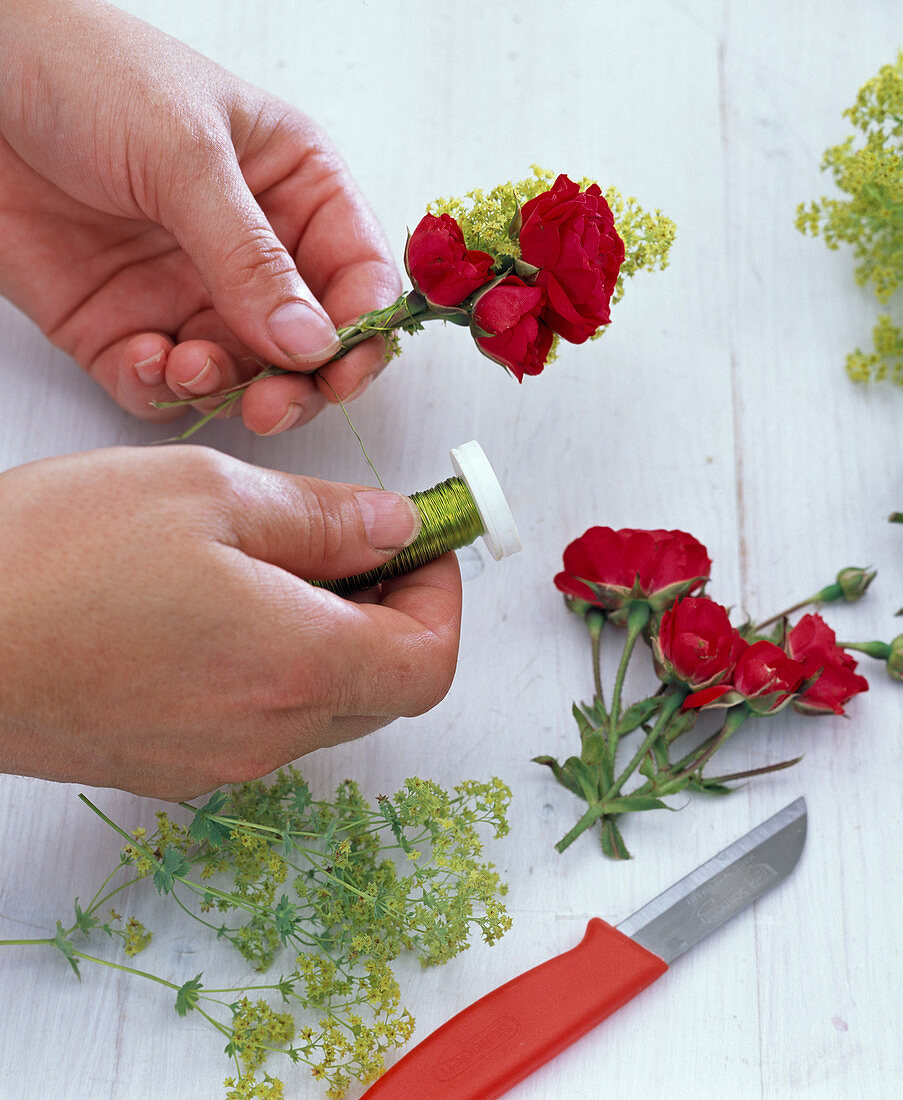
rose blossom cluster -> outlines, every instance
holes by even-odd
[[[808,614],[784,634],[783,646],[766,639],[748,641],[729,623],[727,609],[706,597],[680,599],[662,617],[658,633],[652,640],[656,669],[663,681],[680,683],[692,690],[682,703],[683,709],[721,707],[744,704],[756,714],[774,713],[790,703],[798,712],[809,714],[844,713],[844,705],[856,694],[868,690],[868,682],[854,671],[858,663],[837,644],[834,632],[818,613]]]
[[[564,174],[558,176],[551,188],[526,202],[516,213],[507,233],[518,255],[469,249],[458,221],[447,213],[425,215],[408,238],[404,262],[414,288],[430,306],[459,311],[463,322],[469,324],[477,346],[485,355],[506,367],[520,381],[543,370],[556,335],[572,343],[582,343],[610,321],[611,300],[625,254],[624,244],[615,227],[612,212],[597,183],[582,190]]]
[[[852,696],[868,689],[867,681],[854,671],[858,663],[837,644],[834,632],[818,613],[805,615],[792,629],[782,620],[772,638],[757,637],[751,625],[740,630],[731,625],[727,609],[709,597],[692,595],[708,582],[711,564],[704,547],[693,536],[681,531],[636,531],[594,527],[568,546],[564,555],[564,571],[556,576],[555,585],[566,594],[606,611],[614,622],[622,621],[631,602],[640,601],[662,615],[652,624],[650,639],[657,676],[664,682],[683,686],[688,692],[682,703],[683,709],[744,705],[757,714],[775,713],[790,703],[803,714],[844,713],[844,706]]]
[[[727,608],[704,594],[712,566],[705,547],[691,535],[677,530],[644,530],[592,527],[565,549],[562,570],[553,580],[571,609],[585,618],[593,644],[596,692],[592,702],[573,707],[581,738],[581,753],[561,763],[550,755],[534,758],[551,769],[558,781],[589,804],[586,812],[557,846],[562,851],[588,827],[599,822],[604,853],[619,859],[628,855],[617,819],[629,812],[668,807],[661,799],[684,790],[729,791],[726,782],[790,766],[796,759],[714,778],[703,771],[714,754],[747,719],[774,715],[789,706],[806,715],[843,715],[851,698],[869,689],[848,649],[856,649],[886,660],[892,676],[893,645],[838,643],[833,630],[817,612],[806,613],[791,627],[787,611],[760,624],[732,625]],[[647,698],[623,707],[621,700],[628,662],[639,640],[646,641],[660,688]],[[874,572],[849,567],[838,574],[837,580],[791,610],[841,599],[858,600],[874,577]],[[600,635],[607,623],[624,629],[624,644],[609,703],[602,688]],[[685,751],[675,748],[703,711],[722,712],[723,726]],[[640,728],[644,735],[625,768],[618,765],[619,741]],[[627,792],[627,783],[637,773],[643,780]]]

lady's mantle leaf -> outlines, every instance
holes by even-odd
[[[187,981],[178,989],[175,1002],[175,1011],[181,1016],[185,1016],[188,1012],[196,1007],[202,985],[200,980],[203,972],[199,972],[194,978]]]
[[[183,876],[189,872],[189,864],[183,852],[169,844],[165,849],[162,858],[153,876],[153,880],[156,887],[161,894],[166,894],[172,890],[175,878]]]

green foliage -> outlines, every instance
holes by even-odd
[[[187,981],[178,989],[175,1002],[175,1010],[179,1016],[183,1016],[196,1007],[199,999],[199,992],[202,987],[201,978],[203,974],[199,973],[194,978]]]
[[[189,865],[183,853],[172,845],[168,845],[153,875],[153,881],[159,892],[163,894],[168,893],[172,890],[176,877],[184,876],[189,871]]]
[[[855,275],[861,285],[871,284],[880,303],[888,303],[903,283],[903,51],[895,63],[886,65],[862,87],[853,106],[843,112],[857,131],[825,152],[821,168],[831,173],[837,187],[846,198],[823,198],[798,207],[796,225],[801,232],[822,236],[828,248],[835,249],[842,244],[851,245],[856,262]],[[872,351],[856,350],[847,357],[846,370],[854,381],[892,381],[903,385],[903,331],[888,313],[880,315],[873,333]]]
[[[81,977],[76,949],[72,940],[60,921],[57,921],[56,928],[56,934],[54,938],[51,942],[57,949],[61,951],[76,975],[80,980]]]
[[[382,1071],[385,1052],[409,1040],[415,1020],[401,1004],[401,990],[391,965],[403,951],[414,951],[424,965],[445,962],[465,948],[476,929],[487,944],[495,942],[511,925],[500,899],[507,890],[491,864],[482,860],[484,829],[504,836],[510,791],[499,780],[463,782],[450,792],[427,780],[409,779],[401,790],[371,806],[353,781],[340,784],[332,801],[314,799],[303,777],[291,767],[269,782],[255,781],[213,795],[201,808],[183,804],[193,815],[186,827],[161,810],[152,831],[139,827],[130,836],[85,799],[98,815],[127,841],[118,861],[88,906],[75,902],[75,922],[68,930],[58,921],[55,937],[38,941],[60,950],[78,975],[80,959],[115,967],[171,988],[180,1017],[196,1011],[223,1035],[236,1072],[225,1081],[228,1100],[277,1100],[283,1096],[282,1082],[260,1069],[271,1053],[282,1052],[325,1084],[331,1097],[341,1096],[354,1080],[371,1081]],[[201,972],[181,984],[79,951],[72,936],[100,933],[119,939],[128,958],[142,951],[151,935],[134,916],[125,921],[113,910],[105,923],[99,916],[102,906],[118,891],[148,877],[160,893],[263,971],[282,953],[289,968],[277,981],[217,990],[203,985]],[[205,918],[213,910],[223,915],[219,926]]]
[[[202,807],[198,808],[192,821],[188,828],[188,834],[191,840],[197,843],[208,841],[215,846],[221,844],[227,839],[229,830],[217,821],[215,815],[224,807],[228,800],[228,795],[222,791],[216,791]]]

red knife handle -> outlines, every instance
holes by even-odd
[[[667,970],[667,963],[607,923],[593,917],[580,943],[495,989],[454,1016],[409,1051],[365,1092],[363,1100],[494,1100],[613,1013]]]

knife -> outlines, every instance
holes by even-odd
[[[787,876],[798,862],[806,836],[806,803],[800,797],[679,881],[615,927],[597,918],[590,919],[582,942],[500,986],[454,1016],[409,1051],[367,1090],[361,1100],[494,1100],[566,1048],[662,975],[674,960]]]

